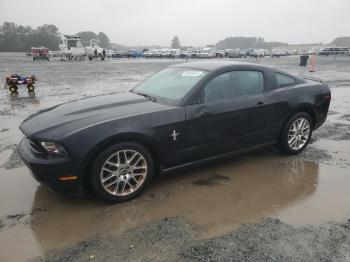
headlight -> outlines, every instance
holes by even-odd
[[[47,153],[51,154],[55,154],[61,156],[66,156],[67,154],[67,152],[63,146],[57,143],[53,142],[40,142],[41,146],[45,149]]]

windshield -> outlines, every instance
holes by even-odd
[[[195,69],[181,68],[167,68],[157,73],[137,86],[132,91],[136,93],[145,94],[153,97],[157,99],[163,100],[163,102],[173,104],[179,102],[208,72],[200,70]]]

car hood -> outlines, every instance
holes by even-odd
[[[134,115],[136,115],[168,109],[171,106],[153,102],[146,98],[130,92],[121,93],[104,95],[82,99],[65,103],[46,109],[40,111],[30,116],[24,120],[20,126],[20,129],[26,136],[36,138],[48,138],[50,133],[54,133],[56,138],[58,136],[63,136],[81,129],[98,124],[103,122],[116,120]]]

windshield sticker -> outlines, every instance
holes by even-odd
[[[199,71],[186,71],[182,73],[182,76],[187,77],[187,76],[192,77],[196,77],[200,76],[203,72]]]

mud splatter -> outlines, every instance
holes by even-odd
[[[327,83],[333,87],[337,87],[350,86],[350,80],[346,79],[343,79],[339,80],[328,80]]]
[[[328,111],[328,116],[331,115],[340,114],[338,112],[331,110]]]
[[[313,137],[315,140],[324,138],[334,140],[350,140],[350,124],[336,123],[326,123],[323,127],[319,129],[314,132]]]
[[[11,116],[12,115],[11,110],[7,109],[3,109],[5,110],[0,110],[0,116]]]
[[[350,114],[346,114],[342,115],[339,119],[346,120],[346,121],[350,121]]]
[[[6,169],[10,169],[22,167],[24,165],[18,153],[16,148],[12,148],[12,152],[10,156],[6,161],[1,167]]]
[[[209,186],[211,187],[216,186],[222,184],[229,184],[231,179],[229,177],[218,174],[214,174],[206,178],[201,178],[191,182],[193,183],[191,184],[198,186]]]

